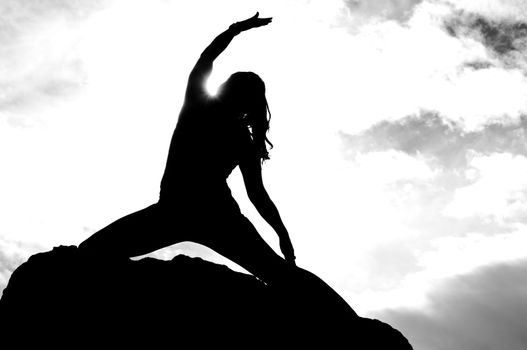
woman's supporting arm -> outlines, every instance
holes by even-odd
[[[255,207],[264,220],[272,227],[279,237],[280,241],[280,248],[286,260],[294,264],[295,260],[294,250],[287,230],[281,218],[278,210],[268,194],[263,184],[260,160],[256,158],[250,161],[246,161],[240,164],[240,167],[243,177],[248,196]]]
[[[272,19],[270,18],[259,18],[259,13],[256,13],[253,17],[233,24],[225,31],[216,37],[207,47],[202,53],[190,74],[187,87],[186,98],[191,98],[195,96],[199,96],[205,93],[205,83],[212,70],[214,60],[225,50],[235,36],[244,31],[269,24]]]

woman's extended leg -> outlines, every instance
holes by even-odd
[[[94,252],[101,256],[119,256],[132,257],[146,254],[170,245],[183,241],[178,232],[185,232],[176,228],[177,224],[177,219],[175,214],[170,215],[167,209],[163,206],[157,203],[121,218],[95,233],[79,245],[79,249],[88,252]]]

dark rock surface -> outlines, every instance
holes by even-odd
[[[75,246],[60,246],[49,252],[33,255],[13,273],[0,301],[0,328],[3,344],[42,345],[76,349],[88,346],[106,347],[111,346],[157,348],[163,346],[174,348],[198,348],[217,346],[230,348],[291,347],[314,347],[352,349],[411,349],[410,345],[401,333],[381,321],[358,317],[352,312],[347,315],[324,312],[319,298],[308,290],[291,292],[269,287],[252,276],[235,272],[226,267],[195,258],[179,255],[167,262],[147,257],[137,261],[127,259],[104,261],[82,256]]]

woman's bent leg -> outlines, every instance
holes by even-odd
[[[204,232],[197,233],[196,238],[196,242],[207,246],[223,256],[236,263],[260,279],[269,284],[283,279],[289,264],[275,252],[262,238],[248,219],[240,214],[236,216],[224,216],[220,219],[216,219],[212,228],[205,229]]]
[[[279,256],[262,238],[248,219],[241,215],[228,224],[218,225],[213,235],[207,235],[206,242],[198,242],[207,246],[241,266],[251,273],[271,286],[285,297],[302,308],[308,305],[312,311],[318,304],[320,308],[319,312],[334,316],[356,318],[356,314],[343,298],[320,278],[307,270],[297,267]]]

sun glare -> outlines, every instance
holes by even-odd
[[[206,89],[207,93],[211,96],[215,96],[217,95],[220,84],[220,83],[213,79],[208,79],[206,83]]]

